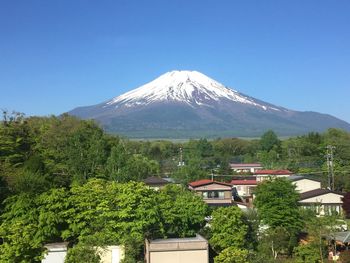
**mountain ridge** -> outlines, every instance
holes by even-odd
[[[156,137],[173,138],[201,137],[240,136],[259,136],[268,129],[273,129],[277,134],[285,136],[299,135],[311,131],[321,132],[332,127],[350,130],[350,124],[329,115],[315,112],[303,112],[291,110],[256,99],[229,88],[197,71],[169,71],[156,79],[135,89],[96,105],[76,108],[68,113],[86,119],[94,119],[102,125],[108,132],[119,133],[130,137],[149,138]]]

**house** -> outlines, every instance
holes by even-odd
[[[297,175],[292,175],[286,178],[291,181],[296,187],[296,190],[300,193],[302,193],[318,189],[321,189],[321,183],[319,180],[307,178],[308,177]]]
[[[44,246],[47,250],[45,257],[41,262],[44,263],[64,263],[67,252],[67,247],[68,243],[66,242],[61,242],[59,243],[53,243],[45,244]]]
[[[200,235],[196,235],[196,237],[182,238],[157,239],[153,240],[145,240],[145,259],[146,263],[194,263],[192,262],[201,263],[209,263],[209,250],[208,241]]]
[[[59,243],[51,243],[44,245],[47,250],[45,257],[41,262],[44,263],[63,263],[65,262],[65,258],[67,254],[67,247],[68,243],[66,242],[63,242]],[[120,263],[121,261],[124,257],[124,248],[120,246],[108,246],[104,247],[95,247],[96,251],[100,256],[101,260],[99,261],[102,263]]]
[[[256,177],[258,182],[260,182],[270,178],[277,178],[284,177],[288,177],[294,174],[291,171],[287,170],[259,170],[254,173],[254,174]]]
[[[234,178],[231,182],[231,183],[236,189],[239,196],[247,203],[252,203],[253,197],[253,192],[257,185],[257,182],[256,177],[247,177],[243,176],[239,178]]]
[[[229,165],[232,170],[238,173],[253,173],[259,170],[263,169],[263,168],[260,163],[230,163]]]
[[[299,203],[301,207],[315,210],[318,215],[325,215],[334,213],[341,214],[342,212],[342,199],[344,194],[336,192],[326,189],[317,189],[301,193],[300,196]]]
[[[165,187],[165,185],[169,184],[170,183],[169,181],[159,177],[154,176],[144,179],[143,181],[146,185],[155,190],[158,190]]]
[[[188,188],[193,191],[198,195],[202,197],[205,202],[209,205],[216,206],[223,206],[232,205],[232,185],[228,183],[220,182],[215,181],[207,179],[202,179],[204,180],[199,180],[188,184]]]

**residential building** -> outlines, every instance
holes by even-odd
[[[231,182],[232,186],[236,188],[238,195],[242,198],[245,203],[252,203],[253,197],[253,192],[257,185],[257,182],[256,177],[247,177],[243,176],[239,178],[234,178]]]
[[[202,179],[204,180],[200,180],[193,182],[189,183],[188,188],[193,191],[197,194],[202,197],[205,202],[209,205],[216,206],[223,206],[232,205],[232,185],[228,183],[214,181],[207,179]]]
[[[64,263],[65,258],[67,253],[67,247],[68,243],[66,242],[61,242],[59,243],[53,243],[45,244],[45,249],[46,247],[47,251],[44,258],[41,262],[44,263]]]
[[[288,177],[294,174],[291,171],[287,170],[259,170],[254,173],[254,174],[256,177],[258,182],[264,181],[264,180],[272,178]]]
[[[65,258],[67,254],[67,247],[68,243],[66,242],[63,242],[59,243],[51,243],[44,245],[47,250],[45,257],[41,262],[44,263],[63,263],[65,262]],[[103,263],[120,263],[121,261],[124,257],[124,248],[120,246],[107,246],[105,247],[97,247],[95,248],[101,259],[100,262]]]
[[[196,235],[196,237],[182,238],[172,238],[166,239],[146,240],[145,243],[145,259],[146,263],[195,263],[209,263],[209,250],[208,241],[200,235]]]
[[[254,173],[259,170],[263,169],[263,168],[260,163],[230,163],[229,165],[232,170],[238,173]]]
[[[316,189],[310,191],[301,193],[300,195],[299,204],[304,208],[313,209],[319,215],[324,215],[336,213],[337,214],[342,214],[342,198],[344,194],[336,192],[326,189]]]
[[[297,175],[292,175],[286,178],[291,181],[296,187],[296,190],[300,193],[302,193],[318,189],[321,189],[321,183],[319,180],[307,178],[308,177]]]
[[[169,182],[169,181],[159,177],[154,176],[144,179],[143,181],[146,185],[155,190],[158,190],[164,187],[171,182]]]

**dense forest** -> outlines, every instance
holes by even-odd
[[[92,245],[124,244],[127,252],[126,263],[141,259],[143,238],[186,236],[202,231],[218,255],[215,262],[220,262],[220,255],[224,259],[233,254],[243,258],[241,262],[246,262],[251,253],[242,244],[250,240],[251,251],[267,250],[263,241],[257,242],[252,234],[256,229],[256,214],[245,215],[237,208],[210,210],[202,200],[181,186],[171,185],[158,193],[146,187],[141,181],[150,176],[171,177],[184,186],[191,181],[215,176],[220,180],[230,180],[234,174],[229,168],[229,162],[261,162],[265,168],[288,169],[296,173],[316,177],[326,184],[328,172],[327,168],[326,147],[330,145],[334,146],[334,170],[336,191],[350,192],[350,133],[337,129],[330,129],[323,133],[312,133],[282,140],[272,131],[267,131],[259,139],[221,138],[210,140],[203,139],[181,142],[161,141],[134,141],[119,136],[107,134],[92,121],[84,121],[68,115],[44,117],[26,117],[22,114],[4,112],[0,128],[0,262],[40,262],[44,249],[42,244],[66,240],[71,248],[66,261],[71,262],[90,254],[88,262],[97,262],[91,254]],[[296,237],[305,226],[302,213],[293,226],[278,222],[266,239],[267,244],[274,238],[281,239],[278,253],[286,255],[308,253],[301,249],[296,248]],[[221,217],[234,218],[231,228],[236,229],[231,244],[241,244],[233,247],[219,242],[220,228],[215,229],[216,224],[222,226]],[[214,213],[211,231],[206,234],[204,217]],[[323,223],[313,217],[309,226],[315,229]],[[293,187],[282,180],[279,184],[293,192]],[[290,194],[287,199],[296,202],[296,195]],[[298,210],[294,215],[298,215],[300,211],[290,203],[289,208]],[[315,244],[316,262],[319,245]],[[246,227],[235,228],[240,223]]]

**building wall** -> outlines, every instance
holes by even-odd
[[[256,180],[259,182],[263,182],[261,181],[267,180],[271,178],[277,178],[288,177],[291,175],[287,174],[285,175],[256,175],[257,180],[256,178]]]
[[[299,201],[300,205],[304,208],[314,209],[316,213],[320,215],[333,214],[331,213],[335,212],[338,214],[342,214],[342,207],[341,209],[342,202],[341,200],[342,196],[334,193],[330,193],[314,197]]]
[[[206,250],[194,250],[190,251],[164,251],[150,252],[150,263],[207,263],[208,261],[208,251]]]
[[[101,259],[101,263],[119,263],[124,257],[124,251],[123,247],[117,246],[108,246],[104,248],[97,248],[98,252],[100,253]]]
[[[48,253],[42,261],[42,263],[64,263],[65,258],[67,253],[67,251],[54,251],[52,252],[48,252]]]
[[[293,182],[296,186],[296,190],[300,193],[302,193],[313,190],[317,189],[321,189],[321,182],[319,182],[307,179],[302,179]]]

